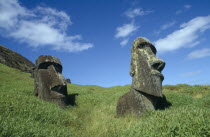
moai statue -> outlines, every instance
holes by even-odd
[[[55,57],[47,55],[40,55],[36,61],[36,68],[34,72],[34,86],[35,84],[34,90],[34,94],[40,98],[47,101],[53,102],[59,104],[59,106],[64,107],[66,106],[67,90],[67,86],[64,78],[62,74],[62,65],[59,59]]]
[[[65,79],[66,83],[67,83],[71,84],[71,80],[69,79]]]
[[[34,78],[34,73],[36,69],[36,67],[32,67],[31,70],[31,78]]]
[[[164,78],[164,77],[161,73],[165,65],[165,62],[157,57],[156,56],[156,49],[152,43],[150,41],[143,37],[139,37],[133,41],[133,45],[131,51],[131,59],[130,74],[132,78],[132,83],[130,91],[119,98],[117,106],[117,115],[132,114],[140,116],[145,112],[149,110],[153,110],[158,109],[165,98],[162,93],[162,82]]]

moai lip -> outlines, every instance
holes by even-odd
[[[67,85],[66,84],[65,79],[62,74],[62,65],[59,59],[55,57],[47,55],[40,55],[36,61],[36,69],[34,72],[34,86],[35,84],[34,92],[35,96],[37,96],[42,99],[48,101],[56,103],[62,107],[66,106],[67,89]]]
[[[161,99],[163,98],[162,89],[162,81],[164,80],[164,76],[161,73],[165,66],[165,62],[156,56],[156,49],[152,43],[147,39],[143,37],[138,37],[133,41],[131,51],[131,55],[130,74],[132,78],[132,83],[131,88],[129,92],[120,97],[117,106],[117,115],[131,114],[140,115],[149,110],[153,110],[157,109],[160,105]]]

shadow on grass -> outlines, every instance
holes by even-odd
[[[158,102],[155,108],[157,110],[163,110],[170,107],[171,106],[172,106],[171,102],[169,102],[166,98],[164,94],[163,97],[159,97],[157,98]]]
[[[77,106],[76,101],[76,96],[80,95],[77,93],[74,94],[71,94],[67,95],[66,101],[66,105]]]
[[[161,97],[151,95],[141,91],[137,91],[140,93],[145,96],[148,100],[150,100],[155,108],[155,110],[163,110],[170,107],[172,104],[167,100],[165,95],[164,95]]]

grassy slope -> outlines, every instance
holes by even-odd
[[[129,90],[130,86],[129,85],[106,88],[90,85],[85,86],[72,84],[68,84],[68,94],[77,94],[76,99],[77,106],[70,106],[66,109],[60,109],[57,105],[46,102],[39,99],[33,95],[33,80],[29,74],[21,72],[15,69],[10,68],[0,64],[0,136],[63,136],[102,137],[110,137],[114,136],[125,137],[132,137],[139,136],[144,137],[161,136],[180,136],[187,137],[210,136],[210,86],[194,86],[184,85],[169,86],[171,85],[164,86],[163,91],[167,98],[173,105],[168,109],[160,111],[153,111],[146,113],[143,117],[139,118],[129,116],[118,118],[117,119],[115,110],[117,101],[119,97]]]

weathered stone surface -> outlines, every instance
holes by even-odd
[[[8,66],[14,68],[18,69],[24,72],[32,73],[32,69],[30,69],[36,66],[30,61],[21,55],[1,45],[0,46],[0,63]]]
[[[36,61],[36,68],[34,71],[34,94],[40,98],[47,101],[54,102],[58,104],[62,107],[64,107],[66,104],[67,90],[67,86],[64,78],[62,74],[62,65],[59,59],[55,57],[46,55],[40,55]]]
[[[140,37],[135,40],[134,40],[131,52],[132,57],[131,62],[131,67],[130,74],[132,77],[132,88],[136,89],[136,90],[144,92],[148,94],[161,97],[162,95],[162,82],[164,78],[161,72],[163,69],[165,65],[165,62],[157,57],[156,56],[156,50],[154,46],[145,38]]]
[[[130,114],[141,115],[146,111],[161,108],[160,104],[164,104],[163,101],[162,86],[162,82],[164,78],[164,77],[161,73],[165,65],[165,62],[157,57],[156,56],[156,49],[150,41],[145,38],[141,37],[138,37],[135,41],[134,39],[133,45],[131,49],[131,59],[130,74],[132,77],[132,83],[131,88],[129,92],[120,97],[117,106],[117,115],[122,115],[130,113]]]
[[[70,79],[66,79],[66,83],[70,83],[71,85],[71,80]]]
[[[130,90],[132,91],[130,91],[119,98],[119,100],[117,106],[117,115],[133,114],[134,115],[142,115],[146,110],[151,109],[155,109],[151,101],[149,99],[151,98],[148,98],[137,91],[133,89]]]

